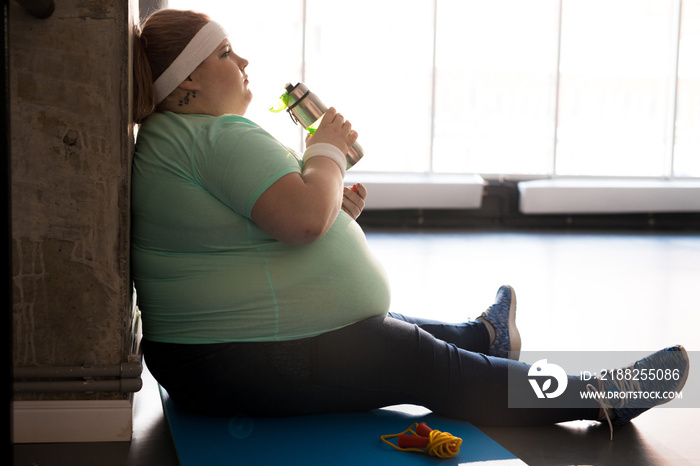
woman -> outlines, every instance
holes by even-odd
[[[644,404],[588,401],[556,409],[508,409],[508,391],[532,392],[526,377],[530,366],[516,362],[521,346],[515,319],[516,296],[509,286],[499,288],[495,303],[474,322],[447,324],[389,313],[389,290],[384,271],[372,255],[356,219],[364,207],[366,189],[360,183],[352,189],[344,188],[345,154],[358,136],[348,121],[331,107],[300,158],[244,115],[252,97],[246,72],[248,62],[235,54],[223,28],[203,14],[165,9],[150,16],[135,39],[135,122],[140,124],[134,159],[132,187],[132,268],[143,318],[144,352],[150,371],[177,404],[199,413],[228,416],[244,412],[253,415],[288,415],[363,410],[404,403],[420,404],[439,414],[483,425],[546,424],[578,419],[607,420],[621,425],[651,406]],[[682,347],[667,348],[635,363],[635,367],[674,368],[682,375],[663,389],[679,391],[688,375],[687,354]],[[595,386],[570,375],[571,399],[582,390],[622,391],[621,385],[598,381]],[[518,381],[508,383],[509,370]]]

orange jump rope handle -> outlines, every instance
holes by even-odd
[[[429,438],[427,437],[417,436],[409,434],[402,434],[398,436],[398,446],[402,448],[426,448],[429,442]]]
[[[417,425],[416,430],[417,435],[423,437],[429,437],[432,430],[426,423],[422,422]]]
[[[405,434],[398,435],[398,446],[402,448],[426,448],[430,441],[429,436],[432,429],[424,423],[418,423],[415,430],[417,435]]]

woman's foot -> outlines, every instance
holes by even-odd
[[[484,312],[481,316],[476,319],[485,323],[491,337],[489,351],[489,355],[516,360],[519,359],[521,344],[521,338],[515,322],[516,312],[516,297],[513,288],[507,285],[500,287],[497,293],[495,303]]]
[[[608,422],[612,434],[613,425],[622,425],[627,423],[650,408],[666,403],[672,399],[668,394],[680,392],[686,382],[689,371],[689,357],[683,346],[677,345],[656,352],[624,368],[613,370],[606,374],[604,379],[598,378],[598,388],[590,384],[586,387],[589,392],[594,392],[599,396],[595,398],[599,403]]]

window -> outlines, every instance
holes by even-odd
[[[665,0],[588,0],[564,2],[561,18],[561,54],[559,70],[559,100],[556,157],[556,173],[566,175],[614,175],[661,176],[667,174],[665,164],[672,139],[668,133],[667,121],[673,118],[673,104],[672,85],[675,72],[673,2]]]
[[[433,169],[439,172],[468,172],[488,174],[540,174],[549,172],[554,156],[558,11],[557,0],[532,1],[501,0],[497,1],[438,1],[436,45],[436,94]]]
[[[303,81],[328,104],[336,106],[352,121],[366,154],[355,171],[421,173],[478,173],[483,175],[546,176],[700,177],[700,0],[424,0],[407,3],[399,0],[261,0],[242,4],[209,0],[169,0],[169,7],[204,11],[228,28],[236,52],[249,59],[250,86],[255,95],[248,114],[284,142],[301,150],[303,135],[286,114],[268,112],[289,82]]]
[[[677,79],[675,126],[673,160],[674,175],[700,177],[700,1],[691,1],[685,0],[682,4],[679,41],[679,55]]]

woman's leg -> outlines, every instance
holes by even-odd
[[[375,408],[391,404],[411,403],[424,406],[442,416],[466,420],[478,425],[514,426],[519,425],[541,425],[581,419],[597,420],[600,408],[594,400],[582,405],[580,399],[559,399],[560,408],[509,408],[509,393],[533,393],[527,375],[530,367],[523,363],[464,350],[437,338],[420,327],[394,319],[371,318],[352,326],[317,338],[318,358],[314,366],[315,375],[325,387],[354,391],[362,395],[367,401],[379,396],[383,404],[368,407]],[[568,382],[573,389],[570,393],[586,390],[585,384],[576,377],[569,377]],[[329,407],[335,401],[331,397]],[[349,348],[345,352],[338,348]],[[585,406],[571,408],[566,406]]]
[[[252,343],[236,343],[216,345],[173,345],[145,342],[144,349],[147,364],[154,376],[166,389],[175,402],[185,407],[204,414],[230,416],[241,413],[278,416],[365,410],[405,403],[422,405],[441,415],[465,420],[482,425],[523,425],[546,424],[578,419],[597,419],[599,408],[594,401],[585,409],[508,409],[509,370],[523,376],[521,386],[511,386],[510,390],[532,390],[526,380],[528,365],[504,359],[466,351],[437,338],[417,326],[391,318],[375,317],[314,338],[288,342]]]
[[[428,319],[411,317],[396,313],[390,312],[389,317],[417,325],[441,340],[454,344],[460,348],[469,351],[518,360],[522,342],[515,322],[516,310],[516,296],[512,287],[505,285],[499,288],[494,303],[474,321],[459,323],[449,323]]]
[[[388,317],[415,325],[428,332],[439,339],[455,345],[460,348],[465,350],[484,354],[488,354],[490,343],[490,337],[486,324],[482,321],[474,321],[458,323],[449,323],[441,321],[414,317],[392,312],[388,312]]]

